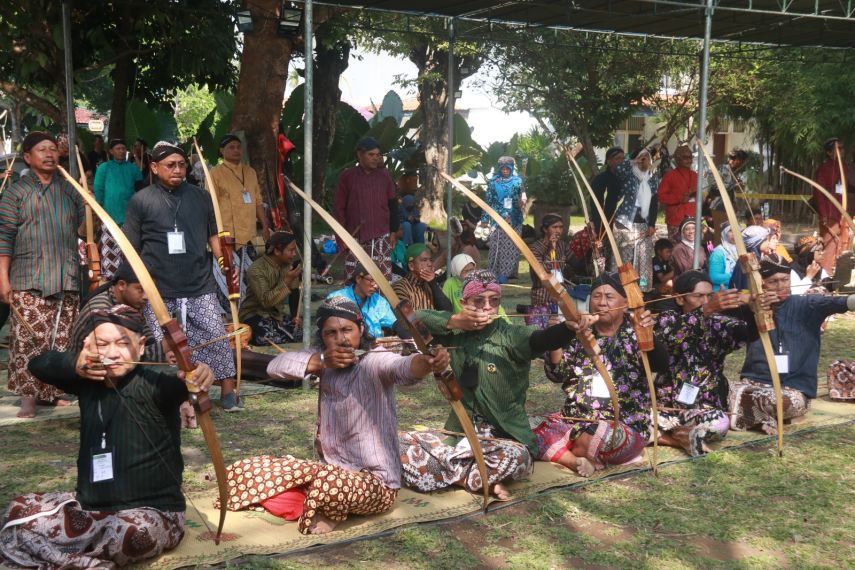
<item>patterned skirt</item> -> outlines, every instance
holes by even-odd
[[[121,249],[106,226],[103,226],[99,240],[99,245],[101,260],[101,278],[103,282],[109,281],[121,265],[125,259]]]
[[[646,439],[640,434],[626,425],[619,423],[617,433],[614,435],[614,422],[602,420],[598,422],[588,449],[587,458],[595,464],[610,465],[618,465],[627,463],[639,457],[647,443]]]
[[[727,413],[722,410],[709,408],[705,409],[697,408],[678,411],[658,411],[658,426],[660,431],[665,433],[680,429],[689,429],[690,453],[694,456],[703,455],[703,444],[722,440],[728,432],[730,423]]]
[[[70,568],[108,568],[125,565],[157,556],[176,547],[184,536],[185,512],[166,512],[151,508],[128,509],[113,513],[84,511],[71,493],[28,494],[14,499],[2,520],[3,528],[0,532],[0,552],[5,559],[21,566],[49,569]]]
[[[759,427],[768,434],[777,434],[776,400],[773,386],[745,378],[731,382],[728,403],[728,407],[731,412],[731,429],[742,431]],[[810,407],[810,400],[801,392],[792,388],[782,387],[783,405],[783,418],[786,420],[806,415]]]
[[[450,437],[438,432],[413,432],[399,432],[399,447],[403,470],[403,480],[407,486],[422,492],[436,491],[455,485],[461,486],[472,492],[482,489],[482,480],[471,448],[465,437],[455,446],[448,445],[444,441]],[[488,473],[489,486],[500,482],[521,479],[532,472],[532,460],[528,449],[522,444],[509,439],[491,439],[480,441]]]
[[[392,247],[389,238],[389,233],[365,242],[359,242],[363,249],[367,252],[386,278],[388,280],[392,280],[392,264],[391,259]],[[356,258],[351,251],[348,251],[344,263],[346,279],[351,279],[358,263]]]
[[[261,503],[296,488],[301,488],[306,494],[303,513],[298,522],[298,529],[303,534],[309,534],[316,515],[321,514],[334,521],[345,521],[349,514],[367,515],[383,513],[393,506],[398,490],[387,487],[379,478],[367,471],[354,472],[336,466],[315,461],[297,459],[290,456],[281,457],[257,456],[238,461],[227,468],[229,491],[227,510],[265,510]],[[215,508],[221,508],[218,498],[215,502]]]
[[[638,273],[641,280],[644,284],[642,290],[646,292],[653,288],[653,276],[652,265],[654,237],[646,235],[648,227],[646,223],[634,223],[628,228],[616,222],[614,229],[615,236],[622,260],[626,263],[631,263]],[[613,257],[609,268],[616,270],[616,264]]]
[[[555,462],[565,453],[569,452],[574,444],[570,436],[574,423],[569,420],[562,419],[559,414],[550,414],[545,416],[529,416],[529,423],[535,436],[538,449],[538,460],[542,461]]]
[[[495,227],[488,238],[489,247],[488,260],[488,268],[498,277],[509,277],[517,274],[520,254],[518,249],[512,240],[501,228]],[[520,228],[513,228],[518,236],[520,233]]]
[[[180,315],[179,322],[185,322],[184,328],[190,348],[206,343],[218,337],[223,337],[226,333],[221,311],[217,299],[216,293],[209,293],[197,297],[182,299],[164,298],[167,309],[172,315]],[[202,362],[211,367],[217,380],[232,378],[236,376],[235,358],[228,339],[223,340],[193,351],[193,361]],[[150,305],[146,304],[144,312],[156,340],[159,344],[163,339],[163,332]]]
[[[39,381],[28,371],[28,364],[31,359],[49,350],[65,350],[68,345],[72,325],[77,316],[79,308],[79,294],[75,292],[44,298],[29,291],[13,291],[12,296],[12,306],[18,310],[12,312],[8,373],[8,389],[18,395],[24,397],[34,397],[38,400],[52,402],[56,400],[63,392],[57,388]],[[27,322],[20,322],[19,315]]]

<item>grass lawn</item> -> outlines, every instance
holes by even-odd
[[[490,512],[456,521],[406,528],[378,538],[277,559],[250,557],[227,564],[264,568],[302,568],[311,567],[400,569],[423,568],[855,568],[855,423],[785,438],[785,456],[778,459],[773,443],[718,453],[691,462],[661,467],[658,479],[649,474],[598,482],[574,491],[558,490]],[[247,413],[231,414],[213,411],[227,464],[250,455],[268,453],[311,457],[317,393],[298,390],[281,390],[247,398]],[[23,424],[0,428],[0,503],[5,504],[17,494],[72,489],[75,483],[78,419]],[[398,399],[400,426],[441,425],[449,409],[431,380],[400,392]],[[199,431],[184,431],[185,489],[189,491],[214,487],[205,444]],[[820,371],[834,358],[855,358],[855,319],[847,316],[834,319],[824,337]],[[529,409],[532,413],[556,410],[562,402],[560,388],[545,379],[539,360],[532,367]],[[528,297],[525,289],[508,289],[504,305],[509,312]],[[739,352],[728,360],[728,374],[734,378],[741,360]]]

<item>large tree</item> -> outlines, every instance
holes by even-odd
[[[123,135],[126,103],[131,95],[151,105],[168,107],[175,89],[191,83],[206,84],[213,89],[229,88],[235,76],[233,61],[236,49],[232,2],[220,0],[150,0],[143,5],[105,0],[72,3],[71,22],[72,62],[76,87],[85,94],[89,82],[106,79],[98,70],[111,69],[112,79],[111,129],[114,134]],[[0,16],[0,42],[9,48],[9,56],[0,60],[0,91],[59,125],[65,124],[64,61],[61,2],[48,0],[7,0]]]
[[[409,83],[414,83],[418,93],[422,123],[418,134],[428,166],[422,177],[421,198],[421,214],[424,221],[441,221],[447,218],[444,206],[444,191],[446,186],[439,172],[447,172],[449,146],[447,106],[450,93],[458,90],[463,80],[476,72],[482,64],[483,47],[481,43],[470,40],[454,42],[454,85],[448,86],[449,62],[449,42],[448,21],[434,18],[412,19],[394,15],[372,16],[364,18],[367,30],[358,35],[360,46],[374,52],[387,52],[407,58],[419,69],[417,78]]]
[[[494,48],[490,58],[495,70],[494,92],[507,109],[530,112],[548,121],[563,141],[574,138],[582,144],[589,164],[594,172],[598,172],[595,147],[610,146],[614,132],[633,112],[633,108],[658,91],[662,75],[662,62],[647,53],[655,44],[655,40],[645,40],[612,35],[565,32],[559,34],[519,31]]]

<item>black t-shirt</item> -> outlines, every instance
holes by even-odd
[[[665,261],[661,260],[657,257],[654,257],[652,264],[653,272],[654,276],[664,275],[673,271],[673,269],[669,261]]]
[[[216,287],[213,275],[212,257],[208,249],[208,238],[217,235],[216,222],[211,198],[204,190],[184,182],[174,190],[167,190],[159,181],[135,193],[129,202],[123,230],[151,273],[162,295],[169,298],[191,298],[214,292]],[[176,230],[183,233],[185,253],[169,253],[168,234]]]

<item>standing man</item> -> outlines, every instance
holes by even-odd
[[[133,164],[126,160],[127,148],[123,140],[117,138],[109,141],[109,150],[112,160],[105,162],[96,171],[94,182],[94,194],[97,201],[119,226],[123,225],[128,204],[135,191],[135,184],[144,180],[141,171]],[[100,238],[101,270],[103,279],[109,280],[121,264],[124,259],[115,239],[104,226]]]
[[[211,175],[217,194],[224,231],[228,231],[235,240],[235,254],[242,284],[245,271],[255,257],[254,250],[251,258],[246,247],[257,236],[256,221],[260,223],[264,240],[268,240],[270,236],[270,229],[256,172],[253,168],[242,163],[243,153],[241,140],[235,134],[226,134],[219,143],[220,154],[225,161],[211,170]],[[225,279],[217,276],[217,283],[224,297],[228,298],[228,291]],[[247,294],[242,290],[242,296]]]
[[[601,220],[596,209],[592,207],[592,220],[599,236],[602,232],[602,226],[612,218],[617,207],[622,191],[622,184],[617,175],[618,166],[623,163],[625,155],[624,150],[619,147],[612,147],[606,151],[606,169],[595,176],[591,183],[591,187],[608,218],[607,220]]]
[[[78,312],[80,287],[79,276],[78,233],[84,218],[84,207],[79,195],[57,172],[59,157],[56,139],[44,132],[32,131],[23,141],[22,148],[29,173],[7,188],[0,199],[0,300],[11,305],[13,312],[8,371],[8,389],[22,397],[18,418],[34,418],[36,404],[51,405],[68,405],[67,400],[60,400],[61,389],[43,383],[30,373],[27,367],[32,358],[49,350],[65,350],[72,324]]]
[[[333,206],[333,216],[352,234],[380,268],[387,279],[391,279],[392,271],[390,256],[394,246],[399,225],[399,213],[394,181],[383,165],[383,156],[376,140],[366,136],[357,143],[357,165],[342,172],[338,179]],[[345,260],[346,279],[352,279],[357,262],[355,257],[350,251]],[[344,244],[338,240],[338,247],[343,248]]]
[[[212,262],[208,246],[216,259],[222,258],[211,197],[204,191],[183,181],[189,164],[184,149],[162,140],[154,146],[151,157],[151,169],[155,182],[135,194],[130,200],[125,218],[124,232],[154,277],[168,309],[184,328],[191,349],[225,335],[225,328],[216,295],[216,287],[211,269]],[[234,393],[235,361],[227,339],[194,350],[194,357],[212,367],[217,381],[222,381],[222,404],[224,411],[234,412],[243,410]],[[144,312],[158,342],[162,342],[163,334],[151,307],[146,305]]]
[[[693,155],[691,149],[686,145],[682,145],[675,150],[674,157],[676,168],[665,174],[660,182],[657,192],[659,202],[665,206],[666,221],[669,239],[676,243],[680,242],[681,238],[678,229],[683,219],[687,217],[695,218],[696,212],[695,196],[697,185],[697,173],[692,169]]]
[[[732,204],[736,204],[736,192],[742,185],[744,189],[744,167],[749,154],[745,151],[740,149],[734,149],[728,156],[727,162],[719,167],[719,173],[724,183]],[[713,242],[716,246],[721,244],[721,224],[727,221],[727,214],[717,186],[711,172],[708,176],[708,191],[707,198],[713,222],[714,237]]]
[[[93,149],[85,155],[86,167],[88,176],[92,176],[100,165],[108,160],[108,154],[106,150],[103,136],[99,134],[94,136],[93,141]]]
[[[828,198],[816,190],[813,190],[813,198],[819,218],[819,230],[824,246],[824,254],[821,265],[829,274],[833,274],[838,255],[844,253],[847,244],[842,243],[846,238],[847,231],[845,224],[841,224],[841,215]],[[838,202],[842,203],[843,193],[848,190],[843,187],[836,155],[837,149],[843,158],[843,148],[838,138],[834,137],[824,143],[825,161],[820,165],[815,174],[815,181],[833,195]],[[855,182],[852,178],[852,172],[848,165],[844,162],[847,186],[851,187]]]

